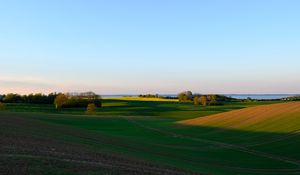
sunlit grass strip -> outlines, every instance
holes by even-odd
[[[154,101],[169,102],[179,102],[178,99],[169,99],[157,98],[153,98],[137,97],[121,97],[117,98],[105,98],[103,99],[116,100],[120,100],[135,101]]]

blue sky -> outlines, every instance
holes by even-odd
[[[0,93],[14,92],[18,93],[64,91],[82,91],[91,90],[101,94],[175,93],[185,90],[190,90],[201,93],[300,93],[300,0],[253,0],[249,1],[231,0],[209,0],[205,1],[195,0],[143,0],[111,0],[107,1],[95,0],[77,0],[21,1],[9,0],[0,2]]]

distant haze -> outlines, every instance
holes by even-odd
[[[250,1],[228,0],[205,1],[191,0],[184,1],[168,0],[149,0],[142,1],[134,0],[124,1],[120,0],[104,1],[89,0],[85,1],[56,0],[46,1],[31,0],[27,1],[1,1],[0,15],[0,94],[11,92],[24,94],[34,92],[42,92],[93,91],[100,94],[136,94],[147,93],[176,94],[181,91],[188,90],[200,93],[240,94],[300,94],[300,10],[300,1],[296,0],[281,1],[277,0],[256,0]]]

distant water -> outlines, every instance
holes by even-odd
[[[300,94],[223,94],[226,96],[238,99],[245,99],[249,98],[259,100],[269,100],[285,98],[287,97],[299,95]],[[100,95],[104,98],[118,98],[122,97],[127,96],[137,97],[139,95],[125,94],[117,94],[115,95]],[[162,96],[175,97],[178,95],[176,94],[159,94]]]
[[[284,98],[299,95],[297,94],[225,94],[225,96],[226,96],[238,99],[245,99],[249,98],[259,100],[271,100]]]

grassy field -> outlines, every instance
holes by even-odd
[[[172,101],[148,101],[117,99],[104,99],[103,108],[97,110],[96,114],[92,116],[85,115],[84,109],[65,109],[57,112],[52,105],[44,105],[8,104],[6,110],[0,113],[1,146],[1,170],[21,164],[26,172],[38,173],[42,169],[47,169],[47,173],[60,174],[112,174],[190,174],[194,173],[207,174],[300,174],[300,137],[298,133],[300,120],[299,103],[290,103],[274,104],[270,102],[230,103],[221,106],[210,106],[206,107],[196,106],[190,103],[179,103]],[[251,126],[247,125],[247,119],[251,122]],[[272,114],[279,114],[274,117],[268,117]]]
[[[123,96],[125,97],[113,98],[104,98],[107,100],[116,100],[131,101],[150,101],[154,102],[152,101],[167,102],[177,102],[180,100],[176,99],[166,99],[162,98],[148,97],[143,97],[127,96]]]
[[[268,102],[260,102],[238,103],[228,103],[222,106],[196,106],[191,103],[179,103],[175,101],[171,100],[163,101],[149,101],[151,99],[147,99],[148,101],[144,101],[142,97],[138,100],[128,100],[125,96],[124,98],[114,99],[103,99],[103,107],[97,109],[96,115],[107,116],[156,116],[162,118],[176,119],[180,120],[198,117],[205,116],[222,112],[230,111],[235,109],[239,109],[252,106],[267,104],[278,103],[273,101]],[[85,114],[85,108],[72,108],[68,109],[56,110],[53,105],[17,104],[7,104],[5,111],[14,112],[36,112],[62,114],[73,114],[80,115]]]

